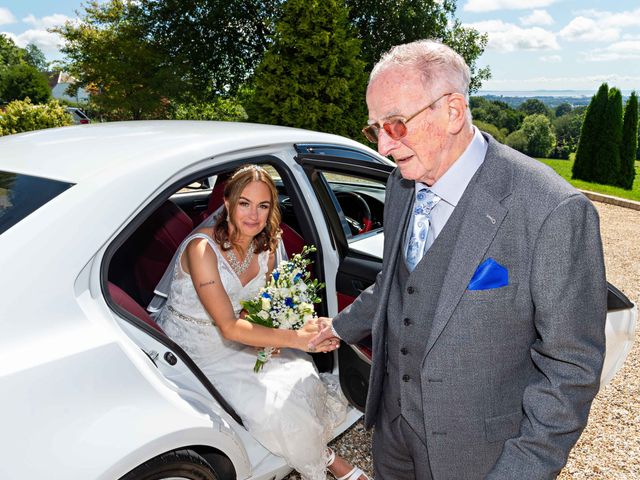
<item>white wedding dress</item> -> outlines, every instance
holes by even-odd
[[[334,375],[319,375],[309,355],[295,349],[281,349],[280,355],[274,355],[259,373],[253,373],[257,348],[224,339],[197,297],[190,275],[182,269],[180,258],[188,242],[195,238],[205,238],[217,256],[219,273],[236,315],[241,311],[240,301],[254,298],[264,285],[268,267],[269,251],[258,254],[259,273],[244,286],[221,253],[218,245],[208,235],[197,233],[188,237],[180,247],[167,302],[160,313],[158,322],[168,336],[185,350],[241,417],[248,431],[271,452],[283,458],[307,480],[326,480],[326,445],[335,426],[343,421],[346,413],[346,403]]]

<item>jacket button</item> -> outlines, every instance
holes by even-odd
[[[407,287],[407,290],[406,290],[408,294],[412,294],[416,291],[415,290],[413,286],[411,286]]]
[[[408,353],[408,349],[404,347],[403,346],[400,350],[401,354],[403,355],[407,355]]]
[[[408,318],[404,318],[403,321],[404,325],[407,326],[411,325],[411,320]]]
[[[409,382],[410,378],[410,376],[406,374],[405,373],[402,377],[402,380],[405,382]]]

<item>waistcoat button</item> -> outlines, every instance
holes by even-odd
[[[416,291],[415,290],[413,286],[411,286],[407,287],[407,290],[406,290],[408,294],[412,294]]]
[[[400,350],[401,354],[403,355],[407,355],[408,353],[408,349],[404,347],[403,346]]]
[[[406,374],[405,373],[402,377],[402,380],[405,382],[409,382],[410,378],[410,376]]]
[[[408,318],[404,318],[403,321],[404,325],[407,326],[411,325],[411,320]]]

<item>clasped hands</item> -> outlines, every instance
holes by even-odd
[[[335,336],[332,331],[331,326],[332,318],[320,317],[309,321],[303,327],[306,331],[315,333],[315,336],[310,339],[307,348],[308,352],[330,352],[340,347],[340,339]]]

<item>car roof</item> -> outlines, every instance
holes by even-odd
[[[163,162],[170,166],[179,157],[191,159],[184,166],[202,159],[234,151],[270,145],[306,143],[338,145],[374,151],[354,141],[340,136],[285,127],[234,122],[188,121],[142,121],[116,122],[65,127],[42,130],[0,137],[0,170],[37,176],[75,183],[94,176],[125,170],[126,163],[152,161],[155,168],[162,168]]]

